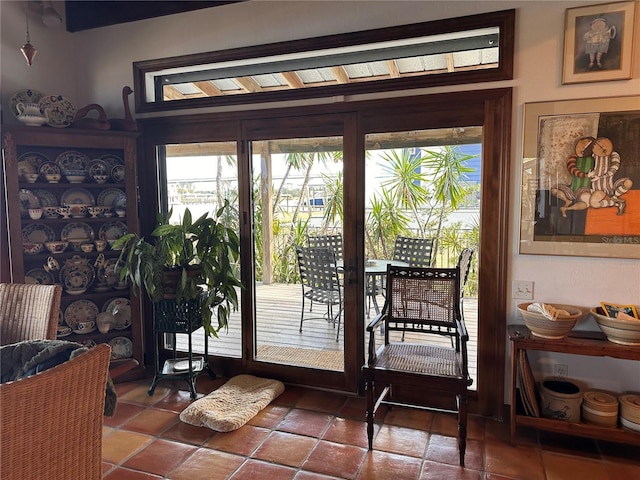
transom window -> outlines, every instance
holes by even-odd
[[[471,82],[492,81],[512,78],[513,26],[514,10],[459,18],[251,47],[140,62],[134,64],[137,94],[136,101],[137,111],[156,111],[169,109],[308,98]]]

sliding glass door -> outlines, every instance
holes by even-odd
[[[436,238],[432,264],[453,264],[460,247],[477,243],[476,263],[468,285],[465,313],[468,323],[478,327],[473,348],[475,394],[471,400],[471,411],[499,417],[502,413],[504,384],[506,293],[509,211],[509,169],[511,97],[510,89],[490,90],[319,105],[306,108],[279,109],[148,120],[145,124],[143,159],[139,164],[142,224],[149,233],[158,207],[173,205],[176,195],[184,205],[204,199],[209,211],[216,207],[220,195],[235,195],[233,216],[241,241],[241,309],[231,318],[229,332],[209,343],[213,369],[226,375],[248,373],[279,378],[285,382],[353,392],[361,391],[361,368],[365,360],[366,324],[384,301],[383,290],[371,287],[372,267],[367,260],[391,258],[397,234]],[[339,292],[329,306],[324,298],[304,289],[297,246],[321,245],[319,236],[342,238],[342,246],[333,242],[333,260],[322,268],[334,271]],[[457,199],[457,209],[433,183],[438,177],[436,158],[444,159],[451,152],[448,174],[458,168],[465,195]],[[410,204],[405,194],[412,191],[436,203]],[[182,177],[191,161],[197,163],[189,183]],[[399,224],[390,214],[410,217]],[[463,171],[462,162],[473,171]]]
[[[255,360],[325,370],[344,371],[344,302],[342,285],[342,196],[343,182],[342,137],[312,137],[252,141],[250,145],[253,185],[252,191],[254,231],[253,242],[255,277],[254,283],[255,299]],[[332,252],[333,265],[323,266],[319,259],[311,257],[305,262],[307,250],[314,241],[329,236],[338,239],[339,245],[327,246]]]
[[[322,385],[357,390],[355,375],[346,373],[357,361],[355,352],[344,348],[356,335],[356,323],[347,313],[347,306],[358,300],[349,297],[355,288],[349,285],[348,262],[355,249],[346,242],[345,234],[345,169],[346,160],[343,130],[346,117],[307,116],[295,120],[271,119],[268,125],[260,122],[246,124],[248,173],[251,179],[251,240],[252,270],[250,286],[252,301],[252,315],[247,316],[245,332],[250,332],[246,342],[252,353],[248,360],[252,369],[283,372],[293,381],[309,375]]]

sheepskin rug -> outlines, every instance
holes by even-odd
[[[219,432],[227,432],[235,430],[244,425],[284,391],[284,384],[277,380],[260,378],[255,376],[243,374],[233,377],[220,387],[206,396],[194,402],[181,412],[180,417],[181,421],[196,426],[203,426]]]

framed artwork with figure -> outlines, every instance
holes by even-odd
[[[632,76],[634,56],[639,52],[634,52],[634,19],[637,14],[635,1],[619,2],[566,9],[565,20],[563,70],[562,83],[566,84],[630,79]]]
[[[640,96],[619,97],[528,103],[524,105],[524,120],[521,223],[520,228],[520,253],[534,254],[630,258],[640,258]]]

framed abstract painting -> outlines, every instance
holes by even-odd
[[[524,105],[524,120],[521,223],[520,228],[520,253],[537,254],[630,258],[640,258],[640,96],[603,98],[529,103]]]

